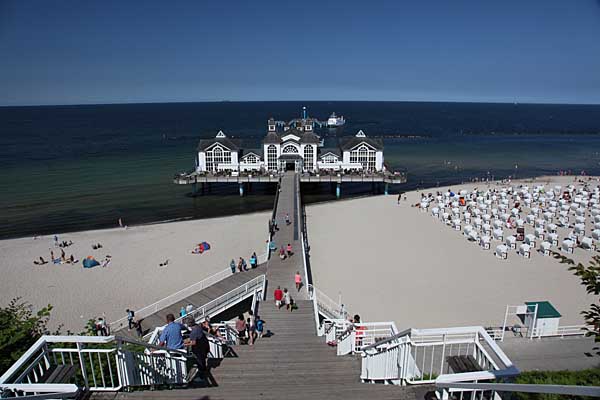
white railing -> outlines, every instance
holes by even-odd
[[[436,382],[437,377],[446,376],[450,379],[457,379],[460,374],[450,373],[450,367],[448,363],[448,356],[470,356],[483,371],[494,371],[495,376],[506,374],[513,377],[518,372],[509,359],[482,327],[460,327],[458,328],[423,329],[410,329],[399,333],[370,345],[362,346],[362,364],[361,377],[362,381],[377,382],[423,384]],[[494,357],[489,354],[488,350],[492,352]],[[497,364],[495,360],[499,361],[501,365]]]
[[[174,293],[156,302],[135,311],[135,316],[137,320],[142,319],[171,305],[183,300],[188,297],[217,283],[226,278],[233,275],[230,268],[228,268],[219,272],[189,286]],[[124,317],[110,323],[111,332],[115,332],[127,326],[128,326],[128,317]],[[268,260],[268,253],[264,253],[257,256],[257,264],[262,264]]]
[[[497,392],[510,393],[525,393],[550,394],[577,397],[585,396],[594,397],[600,397],[600,386],[583,386],[561,385],[554,385],[495,383],[441,383],[436,382],[436,395],[438,399],[444,399],[453,398],[452,394],[459,392],[462,399],[464,396],[465,392],[472,394],[472,399],[476,399],[478,394],[481,393],[480,398],[499,399]]]
[[[337,355],[340,356],[349,354],[354,353],[355,349],[356,337],[355,339],[356,331],[350,326],[340,334],[337,338]]]
[[[255,294],[257,291],[263,293],[266,282],[265,275],[260,275],[215,299],[193,310],[184,316],[179,317],[174,321],[182,323],[189,318],[194,318],[199,324],[202,319],[215,315]],[[145,335],[143,340],[149,340],[150,338],[156,331],[156,329]]]
[[[326,338],[326,343],[333,343],[337,342],[338,337],[350,326],[350,322],[344,319],[329,319],[325,318],[322,323],[322,331]]]
[[[531,338],[554,337],[577,336],[582,336],[588,334],[589,330],[593,330],[593,326],[581,325],[575,325],[571,326],[559,326],[556,331],[546,332],[543,329],[535,327],[532,329]]]
[[[214,315],[243,300],[255,294],[256,291],[264,292],[266,281],[265,275],[261,275],[252,279],[244,284],[205,304],[193,310],[185,316],[177,318],[176,321],[180,322],[185,319],[192,317],[198,322],[203,318],[210,317],[210,315]]]
[[[187,371],[185,351],[170,350],[129,339],[113,336],[56,336],[46,335],[39,338],[0,378],[0,386],[15,392],[36,393],[47,393],[54,390],[65,395],[72,393],[73,386],[65,386],[76,379],[81,387],[91,391],[117,391],[125,387],[170,384],[186,384]],[[64,379],[70,382],[45,383],[50,375],[59,368],[64,369]],[[20,388],[16,385],[28,385]],[[147,350],[142,352],[140,348]]]
[[[308,286],[308,292],[311,300],[314,300],[316,303],[318,311],[320,312],[328,318],[337,319],[346,319],[348,315],[347,310],[340,304],[333,300],[323,292],[313,285],[309,284]]]
[[[80,393],[80,389],[75,384],[0,384],[0,396],[24,398],[31,396],[36,396],[35,399],[60,399],[77,398]]]

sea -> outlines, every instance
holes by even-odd
[[[523,178],[563,172],[600,174],[600,105],[571,105],[405,102],[228,102],[206,103],[126,104],[62,106],[0,107],[0,238],[6,238],[113,227],[120,217],[128,226],[174,220],[216,217],[271,209],[275,188],[271,185],[254,185],[248,196],[240,197],[236,185],[215,184],[202,196],[192,196],[190,185],[173,185],[174,174],[194,169],[195,152],[199,139],[214,137],[220,129],[229,136],[243,139],[246,147],[257,147],[265,134],[268,117],[287,121],[299,117],[304,106],[311,117],[324,121],[334,111],[348,120],[343,128],[318,130],[328,146],[335,144],[337,138],[363,130],[367,136],[383,138],[385,161],[389,168],[407,172],[408,182],[392,188],[392,193],[424,187],[448,187],[476,179]],[[335,200],[330,184],[303,186],[304,201],[308,203]],[[371,185],[343,185],[342,197],[366,196],[372,193]]]

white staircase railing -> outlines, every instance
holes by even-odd
[[[266,282],[265,275],[260,275],[215,299],[214,299],[203,305],[194,309],[189,313],[184,316],[176,318],[176,322],[181,322],[181,323],[190,318],[194,318],[199,324],[204,318],[213,316],[242,301],[258,293],[264,293]],[[151,335],[156,331],[156,329],[144,336],[144,340],[149,340]]]
[[[338,303],[332,299],[323,292],[310,283],[307,287],[310,299],[315,301],[317,308],[318,312],[330,319],[347,319],[348,313],[344,306]]]
[[[452,398],[454,393],[460,393],[459,397],[464,397],[464,393],[473,393],[472,398],[476,398],[480,394],[480,399],[499,399],[498,392],[509,393],[525,393],[548,394],[576,397],[588,396],[589,397],[600,397],[600,386],[580,386],[568,385],[524,384],[496,383],[448,383],[436,382],[437,392],[436,397],[443,400]]]
[[[419,384],[431,384],[440,379],[444,382],[471,378],[473,376],[451,372],[447,357],[454,356],[467,356],[472,358],[483,371],[479,372],[479,379],[507,377],[518,375],[518,371],[512,364],[510,360],[482,327],[460,327],[456,328],[424,329],[410,329],[399,333],[384,340],[362,347],[362,368],[361,377],[362,381]]]
[[[228,268],[219,272],[189,286],[174,293],[166,297],[140,309],[135,311],[136,320],[143,319],[154,313],[180,301],[181,301],[190,296],[215,284],[232,275],[231,269]],[[111,332],[115,332],[127,326],[128,326],[127,316],[110,323]],[[264,253],[257,256],[259,266],[268,260],[269,255],[268,253]]]
[[[186,384],[187,369],[186,364],[187,358],[185,352],[178,350],[172,350],[117,336],[57,336],[45,335],[36,341],[0,378],[0,389],[19,396],[42,394],[57,393],[47,398],[69,397],[75,391],[82,389],[90,391],[117,391],[125,387]],[[53,382],[53,377],[62,376],[59,382]]]

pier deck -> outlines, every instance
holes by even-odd
[[[346,175],[342,174],[338,175],[320,175],[300,174],[300,182],[305,183],[344,183],[348,182],[361,183],[381,182],[391,184],[399,184],[406,183],[407,179],[405,174],[372,174],[356,175],[352,174]],[[203,183],[257,183],[261,182],[268,183],[278,183],[280,176],[276,174],[268,175],[250,175],[238,176],[212,175],[203,175],[194,173],[184,174],[174,177],[173,183],[181,185]]]

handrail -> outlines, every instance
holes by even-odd
[[[407,329],[405,330],[400,332],[385,339],[383,339],[374,343],[370,345],[365,346],[362,350],[364,351],[372,349],[375,349],[380,346],[395,341],[400,338],[409,334],[414,330],[412,329]]]
[[[5,390],[12,392],[37,393],[34,395],[18,396],[18,398],[37,399],[47,399],[51,398],[56,399],[77,398],[80,393],[80,389],[74,384],[47,384],[49,383],[42,384],[37,383],[33,384],[0,384],[0,393]]]
[[[532,393],[551,394],[581,396],[600,397],[600,386],[586,386],[564,385],[552,385],[546,384],[542,385],[536,384],[520,384],[498,383],[436,383],[436,387],[450,389],[454,388],[459,389],[484,390],[488,390],[506,392],[513,392]]]
[[[174,321],[180,322],[184,319],[191,317],[196,318],[196,316],[202,309],[203,315],[207,314],[206,313],[206,309],[209,308],[212,303],[219,303],[221,299],[239,290],[240,288],[245,287],[247,292],[254,288],[259,282],[264,283],[265,279],[265,274],[258,276],[243,284],[226,293],[219,297],[195,309],[190,313],[183,317],[179,317]]]
[[[230,267],[197,282],[166,297],[135,311],[136,318],[143,318],[162,309],[178,302],[195,293],[215,284],[232,275]],[[110,323],[111,330],[118,330],[124,327],[127,322],[128,318],[127,316]],[[268,258],[268,253],[263,253],[257,256],[257,264],[261,264],[260,260],[263,259],[263,264]]]

